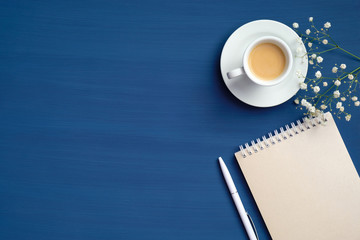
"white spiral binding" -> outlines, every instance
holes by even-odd
[[[307,118],[303,118],[303,125],[308,129],[310,129],[310,126],[308,124],[309,119]]]
[[[258,151],[258,149],[253,139],[251,142],[252,145],[251,145],[255,153],[259,152]]]
[[[285,141],[287,139],[287,135],[286,137],[285,132],[283,128],[283,127],[280,128],[281,134],[281,135]]]
[[[275,143],[274,139],[271,132],[269,134],[268,132],[270,142],[274,145]]]
[[[267,148],[268,146],[269,148],[269,144],[265,136],[262,136],[263,142]]]
[[[264,148],[262,144],[260,139],[258,137],[256,140],[258,145],[260,148],[260,150],[263,150]]]
[[[289,126],[289,125],[284,126],[286,127],[286,130],[289,136],[290,137],[294,136],[293,135]]]
[[[279,136],[279,134],[277,130],[274,130],[275,135],[275,139],[279,142],[281,142],[281,140]]]
[[[305,130],[303,126],[300,121],[301,120],[298,120],[296,121],[298,126],[299,126],[301,132],[304,132]]]
[[[306,131],[307,130],[315,127],[322,124],[328,120],[323,116],[322,117],[310,118],[302,118],[302,122],[298,119],[295,124],[293,121],[290,125],[285,125],[285,131],[283,126],[280,129],[280,134],[278,130],[274,130],[274,132],[269,132],[267,138],[264,134],[261,139],[259,138],[256,139],[256,143],[254,140],[251,140],[251,146],[247,143],[239,146],[241,155],[245,158],[258,152],[270,147],[270,146],[293,137],[296,135]]]
[[[292,129],[296,135],[297,134],[299,133],[297,128],[295,124],[294,123],[293,121],[291,124],[292,128]]]

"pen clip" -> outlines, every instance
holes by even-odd
[[[256,228],[250,215],[246,212],[247,215],[249,219],[253,229],[254,229],[255,234],[257,239],[259,240],[258,234]]]

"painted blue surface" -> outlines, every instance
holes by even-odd
[[[219,56],[227,37],[238,27],[247,22],[258,19],[273,19],[289,25],[294,21],[305,24],[310,15],[320,22],[331,21],[333,34],[345,48],[360,54],[359,19],[358,14],[359,2],[349,0],[339,1],[195,1],[185,0],[117,1],[113,0],[101,1],[21,1],[13,0],[0,2],[0,240],[38,239],[247,239],[246,235],[221,175],[216,159],[221,155],[228,165],[248,212],[252,215],[261,239],[271,239],[233,155],[239,145],[303,116],[290,101],[279,106],[266,109],[250,107],[237,100],[225,87],[219,71]],[[360,170],[359,131],[360,109],[352,109],[352,122],[336,121],[356,167]],[[341,58],[351,67],[351,59],[339,54]],[[335,59],[325,60],[324,64],[333,65]]]

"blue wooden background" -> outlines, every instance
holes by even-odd
[[[290,101],[276,107],[264,109],[247,106],[231,95],[222,81],[219,68],[219,59],[223,45],[230,34],[241,25],[256,19],[272,19],[291,25],[295,20],[302,26],[307,25],[309,15],[321,24],[330,20],[332,34],[343,47],[360,55],[359,1],[348,0],[338,1],[279,1],[257,0],[252,1],[178,0],[173,1],[159,0],[140,1],[92,0],[85,1],[67,0],[10,0],[2,0],[0,4],[0,240],[47,239],[248,239],[218,168],[217,157],[221,155],[229,167],[247,210],[252,215],[261,239],[271,239],[233,155],[239,145],[303,116]],[[360,109],[352,109],[352,120],[348,123],[343,120],[337,123],[356,167],[360,170]],[[341,54],[324,57],[324,66],[345,62],[349,68],[360,64]]]

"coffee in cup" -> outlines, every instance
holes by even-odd
[[[228,78],[231,79],[245,74],[251,80],[255,83],[264,86],[270,86],[275,85],[283,81],[291,70],[293,59],[289,46],[282,40],[276,37],[271,36],[267,36],[256,39],[248,46],[243,56],[243,67],[235,69],[227,73]]]

